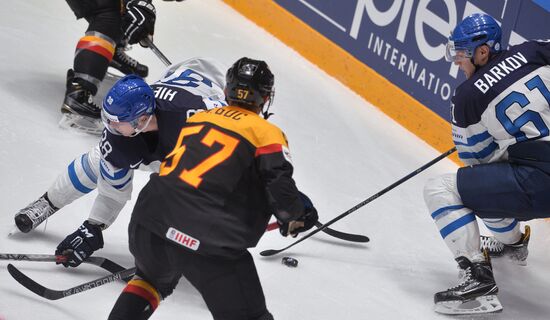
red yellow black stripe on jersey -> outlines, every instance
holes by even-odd
[[[281,152],[285,149],[288,150],[288,142],[283,132],[276,126],[267,121],[254,112],[241,108],[232,106],[217,108],[198,113],[188,119],[187,123],[195,123],[208,122],[238,134],[242,136],[256,148],[256,156],[274,153]]]

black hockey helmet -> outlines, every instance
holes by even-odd
[[[268,110],[273,100],[274,92],[274,76],[270,70],[266,62],[243,57],[234,63],[227,72],[226,77],[226,97],[229,102],[237,103],[242,106],[250,106],[259,107],[266,120],[269,116]],[[267,107],[264,111],[264,106],[267,101]]]

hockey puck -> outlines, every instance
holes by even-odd
[[[289,267],[297,267],[298,263],[298,260],[291,257],[283,257],[282,260],[282,264],[283,264]]]

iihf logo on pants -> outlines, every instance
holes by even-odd
[[[170,227],[167,232],[165,237],[179,244],[194,251],[198,250],[198,249],[200,245],[200,241],[172,227]]]

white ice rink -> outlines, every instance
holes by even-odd
[[[281,127],[289,138],[298,186],[314,200],[322,222],[326,222],[386,187],[437,156],[438,152],[401,127],[378,110],[292,50],[218,0],[189,0],[182,2],[156,1],[158,17],[155,42],[168,58],[175,62],[195,56],[215,57],[227,66],[242,56],[266,60],[276,76],[276,90],[272,121]],[[433,312],[433,293],[456,283],[457,269],[422,201],[422,189],[427,178],[458,168],[449,160],[445,160],[333,225],[334,229],[368,235],[372,241],[364,245],[351,244],[320,234],[275,257],[262,259],[258,254],[261,250],[282,248],[294,240],[281,237],[276,231],[265,235],[253,252],[270,310],[278,320],[448,319]],[[86,27],[85,22],[76,20],[64,1],[2,1],[0,12],[0,140],[0,253],[53,253],[57,244],[87,218],[95,192],[64,208],[31,234],[8,237],[16,211],[42,195],[57,175],[76,157],[98,142],[98,138],[66,131],[57,127],[64,90],[66,69],[72,66],[74,47]],[[493,261],[504,311],[499,314],[476,317],[482,319],[550,319],[550,222],[534,220],[528,267],[520,267],[502,259]],[[30,292],[13,280],[6,270],[7,261],[0,261],[0,320],[106,319],[124,284],[114,283],[57,301],[46,300]],[[107,274],[102,270],[88,264],[71,270],[49,263],[31,262],[12,263],[42,284],[55,289],[64,289]],[[182,280],[172,296],[164,300],[151,319],[212,319],[196,289]],[[146,174],[138,173],[135,178],[134,197],[111,228],[104,232],[105,248],[96,253],[129,267],[133,260],[127,249],[127,225],[135,197],[148,178]],[[129,54],[149,66],[152,81],[165,67],[150,50],[135,46]],[[299,259],[299,266],[294,269],[280,264],[283,254]]]

